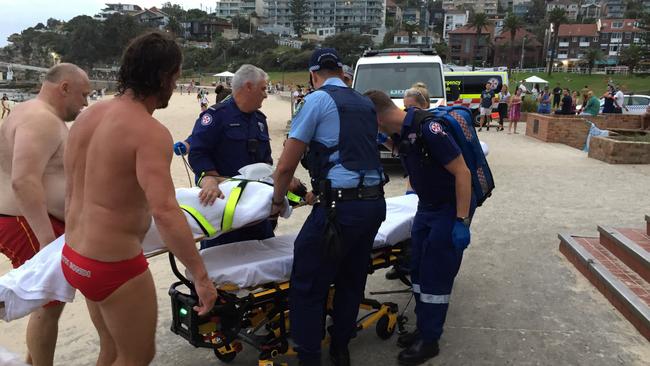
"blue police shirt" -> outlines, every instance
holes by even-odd
[[[221,176],[232,176],[237,175],[240,168],[253,163],[261,162],[272,164],[270,141],[266,117],[262,112],[245,113],[239,110],[233,97],[209,108],[200,114],[194,126],[191,136],[189,162],[197,177],[204,171],[216,170]],[[251,145],[256,145],[254,153],[250,151]]]
[[[423,138],[430,153],[430,162],[423,164],[423,159],[415,143],[417,126],[412,126],[415,109],[410,107],[405,118],[402,139],[407,139],[409,147],[403,162],[413,188],[417,194],[421,203],[434,206],[455,202],[455,177],[444,167],[460,155],[461,151],[453,138],[446,133],[440,123],[433,121],[422,123],[421,132]]]
[[[338,110],[334,101],[326,91],[318,90],[306,95],[303,106],[293,118],[288,138],[296,139],[308,144],[313,140],[323,144],[327,147],[332,147],[338,144],[340,129],[340,123]],[[330,169],[327,177],[331,182],[333,188],[353,188],[358,186],[360,173],[344,168],[339,162]],[[380,184],[380,173],[376,171],[365,171],[364,186],[372,186]],[[347,87],[340,78],[328,78],[323,85],[331,85],[343,87]],[[334,152],[330,157],[330,162],[338,161],[339,153]]]

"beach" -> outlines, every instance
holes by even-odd
[[[646,340],[558,252],[557,232],[562,231],[595,235],[596,224],[603,223],[626,227],[640,226],[650,207],[647,189],[650,165],[609,165],[586,157],[585,153],[564,145],[543,143],[525,136],[490,131],[479,136],[490,145],[489,159],[497,185],[494,195],[477,211],[472,228],[472,243],[466,253],[453,293],[440,355],[428,363],[432,365],[549,365],[578,364],[601,365],[643,365],[650,357],[650,348]],[[195,348],[169,330],[171,314],[168,290],[174,280],[166,254],[149,259],[158,297],[157,353],[153,365],[220,365],[211,350]],[[98,337],[88,315],[82,294],[78,293],[75,301],[67,305],[61,318],[55,365],[89,365],[95,363],[98,351]],[[358,365],[395,365],[398,350],[394,337],[382,342],[372,328],[361,332],[350,344],[352,362]],[[175,93],[166,109],[156,111],[154,115],[169,129],[175,141],[183,140],[189,135],[200,110],[196,95]],[[290,114],[289,100],[272,94],[261,107],[268,119],[274,160],[279,159]],[[22,355],[26,350],[24,337],[27,318],[0,325],[0,346]],[[309,213],[309,207],[296,209],[289,219],[281,219],[276,234],[296,233]],[[367,291],[402,290],[405,286],[396,281],[386,281],[383,270],[369,276]],[[399,166],[387,168],[391,180],[385,188],[387,197],[404,194],[405,180]],[[189,187],[190,183],[182,159],[174,156],[171,169],[176,188]],[[257,365],[257,351],[245,344],[244,349],[236,358],[233,365]],[[409,294],[375,296],[380,301],[396,302],[402,312],[409,299]],[[405,313],[410,319],[407,328],[413,330],[415,319],[412,302]],[[6,257],[0,257],[0,274],[12,268]],[[307,172],[300,166],[296,174],[305,184],[309,182]],[[279,357],[291,364],[297,364],[295,357]]]

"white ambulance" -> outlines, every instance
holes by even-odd
[[[399,108],[403,108],[403,92],[417,82],[421,82],[425,84],[429,92],[431,108],[446,104],[445,85],[443,70],[443,64],[440,57],[436,55],[433,49],[401,48],[366,51],[357,63],[352,87],[358,92],[363,93],[369,90],[381,90],[390,96],[393,101]]]

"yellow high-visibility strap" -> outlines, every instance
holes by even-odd
[[[217,230],[199,211],[192,207],[187,205],[180,205],[181,209],[182,209],[192,216],[197,222],[207,237],[211,237],[217,234]]]
[[[298,204],[300,203],[302,198],[299,196],[289,191],[287,193],[287,199],[291,202]]]
[[[223,214],[221,226],[222,232],[226,232],[231,230],[234,218],[235,210],[238,202],[244,189],[248,182],[249,181],[241,181],[240,184],[232,189],[226,203]]]

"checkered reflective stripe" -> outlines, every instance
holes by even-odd
[[[452,111],[448,113],[451,116],[458,122],[462,129],[466,140],[471,142],[473,138],[470,128],[465,118],[457,112],[456,111]]]
[[[478,166],[476,172],[477,170],[477,174],[479,181],[479,182],[483,191],[483,192],[487,192],[489,188],[488,183],[486,179],[485,174],[482,167]]]
[[[480,107],[480,98],[465,98],[463,99],[459,99],[455,101],[447,102],[447,106],[462,106],[467,107],[471,109],[476,109]]]

